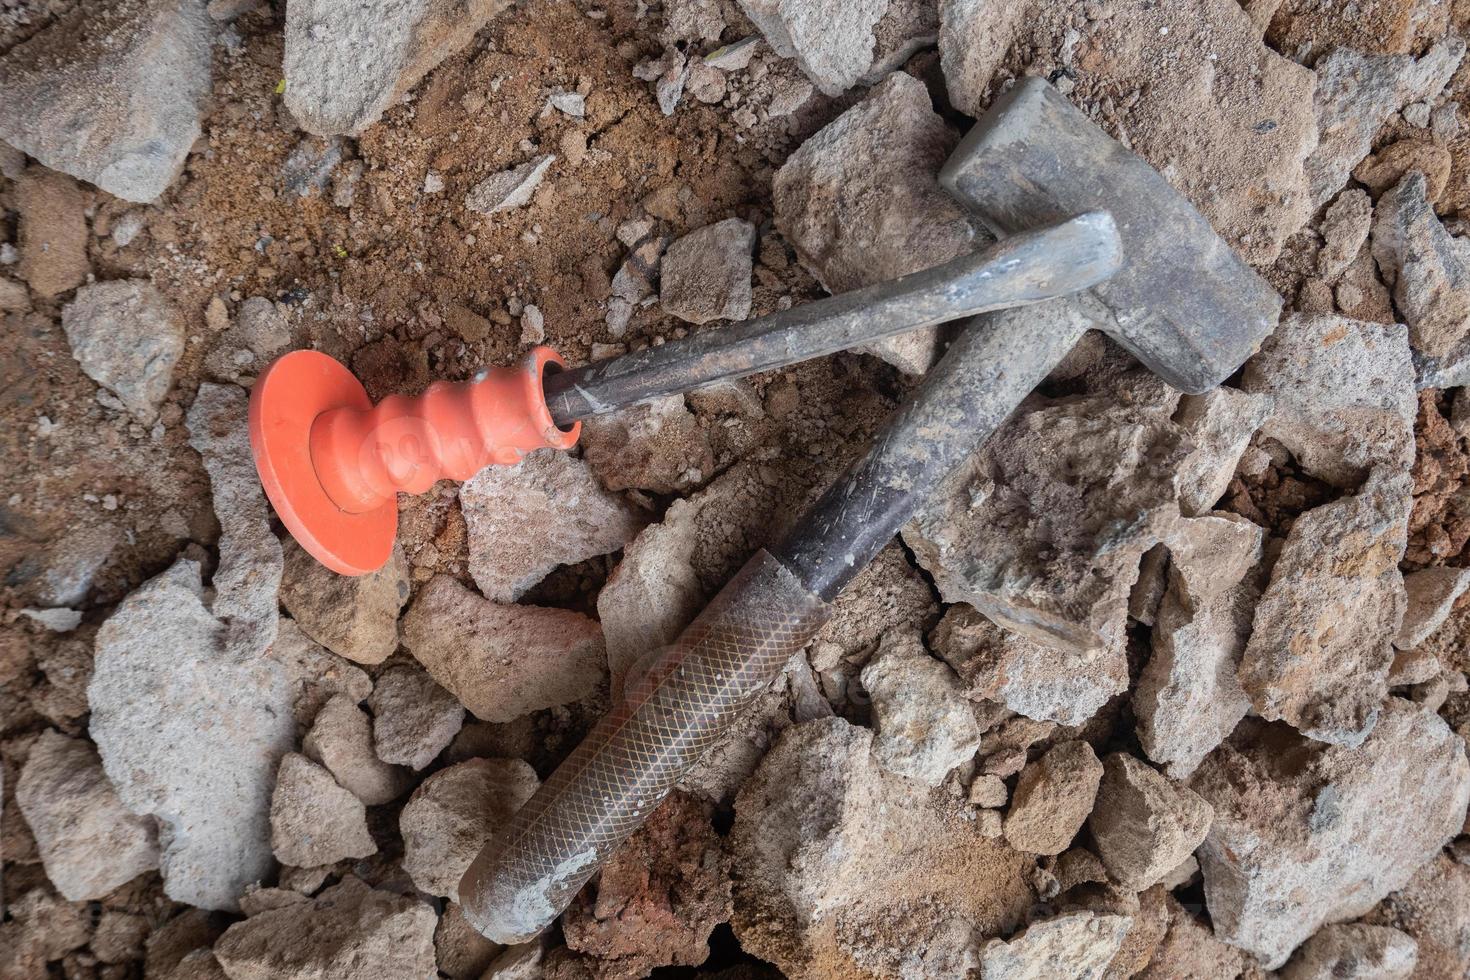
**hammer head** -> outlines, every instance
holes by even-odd
[[[1238,369],[1276,325],[1282,301],[1273,288],[1251,270],[1213,230],[1208,221],[1150,165],[1109,137],[1042,78],[1024,78],[994,102],[949,158],[940,175],[941,184],[973,210],[1000,237],[1090,211],[1110,211],[1123,241],[1124,264],[1117,276],[1093,288],[1108,313],[1097,324],[1169,384],[1196,394],[1218,385]]]

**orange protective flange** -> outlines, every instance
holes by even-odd
[[[317,351],[297,351],[281,356],[260,375],[251,391],[249,419],[251,444],[260,478],[272,505],[296,540],[323,565],[345,575],[361,575],[381,567],[390,556],[397,529],[397,492],[422,493],[442,478],[466,480],[488,464],[516,464],[526,453],[539,448],[571,448],[579,438],[580,422],[565,430],[555,425],[545,401],[542,379],[548,365],[563,366],[562,358],[548,347],[536,347],[517,366],[485,369],[468,383],[433,382],[420,397],[390,396],[374,407],[361,383],[338,361]]]

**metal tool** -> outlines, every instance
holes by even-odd
[[[1030,78],[999,99],[958,148],[944,169],[944,183],[1002,233],[1096,208],[1115,214],[1128,265],[1087,294],[982,318],[966,330],[862,457],[810,507],[783,544],[759,551],[479,854],[459,884],[465,917],[483,934],[500,943],[523,942],[551,923],[607,856],[635,830],[732,720],[812,637],[831,614],[829,603],[913,515],[938,483],[985,440],[1062,358],[1088,325],[1103,328],[1172,384],[1193,392],[1215,386],[1238,368],[1275,324],[1281,302],[1156,171],[1107,137],[1045,82]],[[1104,214],[1080,219],[1100,227],[1113,223]]]
[[[707,330],[655,347],[570,370],[551,348],[535,347],[519,365],[486,369],[466,384],[435,382],[420,397],[391,396],[374,406],[360,382],[339,362],[319,351],[293,351],[274,361],[252,386],[249,433],[262,485],[286,528],[317,560],[338,573],[357,576],[381,567],[391,552],[397,529],[397,493],[424,493],[440,478],[466,480],[488,464],[512,464],[536,448],[571,448],[580,434],[579,420],[659,397],[783,366],[984,311],[1043,301],[1073,288],[1071,272],[1084,278],[1093,256],[1095,229],[1062,220],[1058,227],[1036,229],[930,269],[761,318]]]

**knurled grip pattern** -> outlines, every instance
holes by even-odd
[[[636,830],[743,709],[811,639],[831,615],[831,606],[809,592],[776,558],[761,550],[750,560],[603,719],[510,822],[478,855],[459,885],[464,915],[488,938],[506,944],[526,941],[555,919],[608,856]]]

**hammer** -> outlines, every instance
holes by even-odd
[[[1025,79],[995,103],[946,162],[940,181],[1002,236],[1069,216],[1101,227],[1115,224],[1127,259],[1120,272],[1086,293],[972,321],[911,398],[886,424],[870,449],[809,508],[785,542],[757,552],[519,811],[479,854],[460,882],[459,897],[467,920],[491,940],[508,944],[526,941],[552,922],[611,852],[639,826],[739,713],[814,636],[833,611],[830,603],[918,510],[930,492],[1002,423],[1089,327],[1101,328],[1171,384],[1198,393],[1223,381],[1249,357],[1276,323],[1281,299],[1216,236],[1207,222],[1152,168],[1103,133],[1043,80]]]

